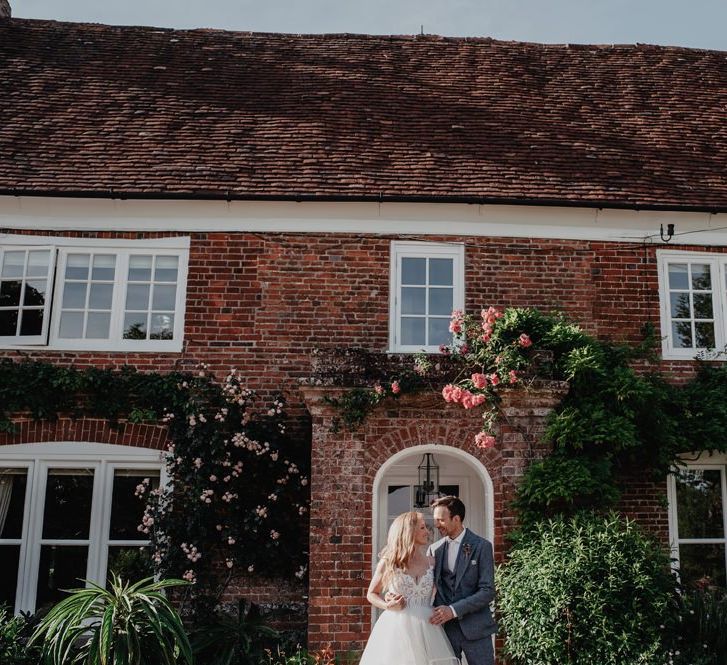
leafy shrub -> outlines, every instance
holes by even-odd
[[[260,665],[266,652],[281,635],[277,631],[265,625],[257,606],[243,599],[238,603],[238,612],[217,612],[210,615],[206,621],[197,625],[191,636],[192,647],[197,661],[206,665]]]
[[[29,614],[23,614],[19,616],[14,616],[9,608],[0,606],[0,664],[5,665],[37,665],[40,661],[40,648],[26,646],[38,621]]]
[[[634,523],[612,514],[605,517],[582,513],[570,519],[559,518],[539,523],[512,551],[508,562],[498,569],[499,609],[503,628],[506,634],[506,652],[517,665],[632,665],[663,664],[665,660],[662,642],[663,624],[668,621],[674,600],[674,580],[669,570],[669,559],[658,544],[642,533]]]
[[[562,454],[556,453],[530,465],[519,486],[515,507],[519,511],[521,523],[526,526],[550,517],[585,509],[600,509],[605,510],[613,506],[619,497],[619,493],[613,484],[612,465],[608,459],[592,459],[588,457],[568,457]]]
[[[114,574],[107,590],[93,583],[87,588],[72,590],[70,596],[56,604],[41,621],[31,640],[31,644],[41,644],[44,663],[63,665],[70,663],[82,663],[86,665],[173,665],[182,661],[192,665],[194,661],[188,639],[180,617],[163,594],[163,589],[186,584],[180,580],[163,580],[155,583],[150,577],[129,586]]]
[[[310,652],[303,648],[298,647],[294,651],[289,653],[282,650],[277,650],[274,654],[268,650],[266,660],[260,662],[263,665],[338,665],[339,661],[330,649],[326,648],[318,652]],[[348,665],[346,660],[344,665]]]
[[[678,603],[678,614],[674,628],[671,632],[676,637],[670,649],[670,661],[677,665],[724,665],[727,661],[727,595],[722,591],[697,589],[684,592]]]

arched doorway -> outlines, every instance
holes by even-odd
[[[418,465],[426,453],[432,453],[439,467],[439,479],[441,491],[459,496],[467,508],[465,526],[494,543],[494,514],[493,485],[489,473],[482,463],[466,451],[440,444],[427,444],[410,447],[394,454],[379,468],[374,480],[372,514],[372,567],[376,566],[379,551],[385,546],[387,529],[396,515],[409,510],[420,510],[429,519],[431,510],[415,507],[415,488],[418,482]],[[433,538],[438,539],[439,535],[434,533]]]

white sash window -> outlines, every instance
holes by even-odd
[[[126,351],[180,351],[182,347],[189,238],[176,238],[136,241],[126,241],[6,236],[0,242],[0,347],[46,346],[51,349]]]
[[[391,246],[390,311],[390,352],[438,352],[441,345],[451,345],[453,336],[448,330],[453,309],[464,310],[464,246],[460,244],[438,244],[422,242],[404,242],[394,241]]]
[[[148,536],[138,530],[145,504],[136,494],[136,487],[144,485],[145,493],[159,486],[162,469],[159,452],[131,447],[96,444],[58,443],[4,446],[0,451],[0,571],[0,605],[7,604],[17,612],[46,609],[66,596],[61,590],[83,586],[79,580],[90,580],[103,586],[112,570],[126,578],[136,580],[151,573],[139,549],[148,547]]]

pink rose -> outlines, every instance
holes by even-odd
[[[458,404],[462,400],[466,392],[460,387],[455,385],[452,390],[452,401]]]
[[[482,310],[481,314],[483,321],[487,324],[492,325],[497,319],[502,317],[502,313],[493,307],[491,306],[486,310]]]
[[[476,394],[478,395],[473,395],[472,400],[471,399],[473,406],[478,406],[485,402],[486,400],[486,396],[482,394]]]
[[[517,382],[517,374],[515,370],[510,370],[509,375],[509,380],[510,384],[513,384]]]
[[[400,391],[400,386],[398,381],[394,381],[391,385],[391,389],[393,394],[398,394]]]
[[[460,354],[464,355],[468,353],[469,352],[469,348],[467,344],[462,344],[459,350],[460,352]]]
[[[487,384],[487,379],[485,375],[481,373],[472,373],[471,378],[472,382],[475,388],[480,389],[484,389]]]
[[[461,405],[466,409],[471,409],[474,405],[473,400],[474,396],[471,392],[465,390],[461,399]]]
[[[463,312],[460,310],[453,310],[449,326],[449,332],[454,333],[460,333],[462,330],[464,321],[463,316]]]
[[[374,387],[374,390],[377,395],[381,395],[384,393],[384,389],[381,385],[377,383]]]
[[[475,442],[477,447],[485,449],[492,448],[496,445],[496,441],[495,437],[491,435],[484,432],[479,432],[475,438]]]
[[[496,386],[500,383],[500,379],[497,373],[493,373],[488,376],[489,380],[492,385],[492,386]]]
[[[445,401],[448,402],[452,402],[453,400],[452,393],[454,386],[450,384],[447,384],[442,390],[442,395]]]
[[[530,338],[526,333],[522,333],[519,337],[518,340],[518,344],[523,348],[527,348],[531,346],[532,342]]]

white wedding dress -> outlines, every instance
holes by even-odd
[[[385,610],[374,626],[360,661],[358,665],[460,665],[460,661],[455,657],[443,627],[428,623],[432,610],[433,582],[433,566],[418,580],[399,570],[395,572],[389,589],[402,595],[406,601],[406,607],[402,610]]]

